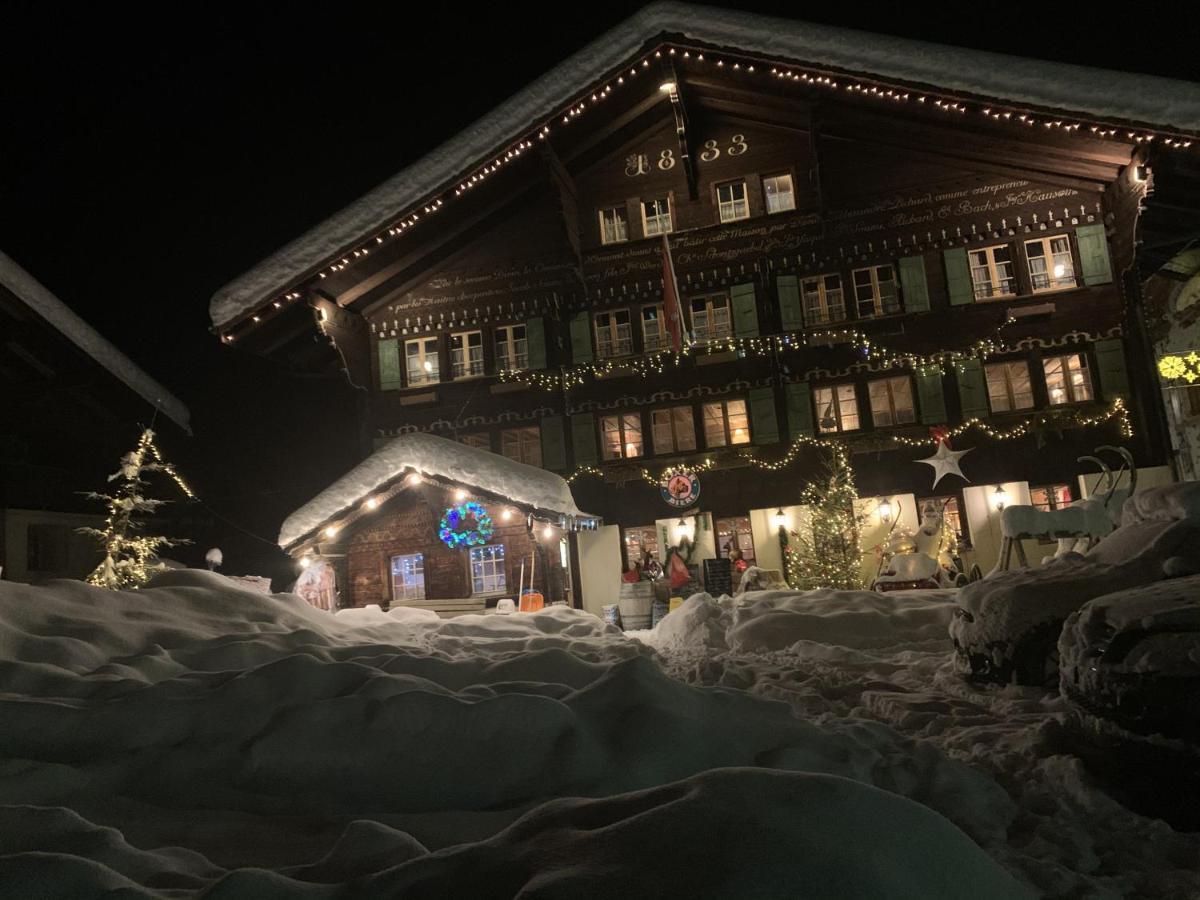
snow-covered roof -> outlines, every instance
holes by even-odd
[[[0,251],[0,284],[101,366],[190,434],[190,413],[185,405],[76,314],[31,275],[4,253]]]
[[[360,504],[376,491],[408,472],[414,472],[494,495],[518,505],[549,513],[579,518],[596,518],[578,510],[567,482],[557,474],[452,440],[422,433],[397,436],[288,517],[281,527],[278,542],[281,547],[288,548]]]
[[[580,91],[628,61],[654,36],[667,33],[689,40],[797,62],[1038,107],[1200,133],[1200,86],[1190,82],[1023,58],[704,6],[662,2],[651,4],[554,68],[447,142],[220,289],[210,301],[210,316],[215,328],[224,327],[345,250],[350,245],[382,227],[430,193],[577,98]]]

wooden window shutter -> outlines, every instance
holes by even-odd
[[[542,452],[542,464],[543,468],[561,471],[566,469],[566,453],[563,420],[562,416],[546,416],[541,419],[540,426],[540,432]]]
[[[930,308],[930,304],[925,269],[925,262],[922,254],[917,256],[905,257],[898,260],[899,275],[903,294],[903,305],[905,312],[927,312]]]
[[[755,286],[752,281],[740,284],[735,284],[730,289],[730,294],[735,334],[739,337],[757,337],[759,333]]]
[[[1078,227],[1076,233],[1080,256],[1083,280],[1085,285],[1095,285],[1111,283],[1113,279],[1104,224],[1092,224]]]
[[[800,330],[803,325],[799,280],[797,276],[791,275],[780,275],[776,280],[776,284],[781,320],[782,331],[793,331]]]
[[[570,334],[572,353],[573,363],[587,363],[593,360],[591,316],[586,310],[573,316],[570,322]]]
[[[789,434],[794,439],[801,435],[812,435],[814,430],[813,421],[813,413],[810,388],[807,382],[794,382],[786,384],[786,400]]]
[[[571,434],[575,466],[594,465],[598,462],[598,451],[594,416],[590,412],[571,415]]]
[[[974,302],[974,292],[966,248],[953,248],[943,251],[950,305],[962,305]]]
[[[766,387],[754,389],[749,392],[749,402],[751,417],[752,439],[755,444],[762,444],[778,442],[780,438],[776,413],[774,388]]]
[[[1111,401],[1118,396],[1129,397],[1129,386],[1122,339],[1097,340],[1093,346],[1100,385],[1104,399]]]
[[[545,327],[543,317],[535,317],[526,321],[526,332],[528,365],[530,369],[545,369],[547,364],[546,355]]]
[[[942,374],[939,368],[935,366],[925,370],[917,370],[915,375],[920,411],[920,421],[925,424],[941,424],[947,421],[942,379]]]
[[[955,362],[955,374],[960,401],[962,418],[964,422],[972,418],[985,419],[989,414],[988,395],[982,365],[979,359],[971,358]]]
[[[378,341],[377,347],[378,357],[379,384],[380,390],[394,390],[403,387],[399,354],[399,341],[395,337]]]

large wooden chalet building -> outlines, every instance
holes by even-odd
[[[822,456],[807,438],[845,440],[863,498],[890,498],[909,523],[926,497],[946,501],[970,561],[989,567],[1000,541],[993,497],[1001,486],[1012,501],[1057,506],[1091,489],[1079,457],[1106,443],[1130,448],[1146,485],[1175,477],[1151,343],[1141,312],[1141,285],[1200,235],[1200,89],[1192,84],[963,50],[700,7],[656,3],[603,37],[432,153],[218,292],[210,306],[215,333],[229,346],[272,356],[304,372],[341,370],[360,413],[359,448],[364,457],[392,435],[426,431],[569,476],[577,505],[602,518],[604,528],[580,535],[572,599],[594,609],[614,600],[621,566],[645,549],[661,555],[682,517],[703,559],[735,546],[763,567],[779,568],[778,513],[787,521]],[[674,353],[664,310],[664,234],[679,287],[687,347]],[[938,428],[950,431],[967,480],[949,475],[933,488],[930,468],[915,462],[934,453]],[[670,468],[693,469],[700,492],[683,510],[667,503],[657,479]],[[403,580],[342,592],[342,603],[390,602]],[[345,553],[352,535],[313,540],[304,552]]]

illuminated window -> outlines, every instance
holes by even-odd
[[[600,421],[601,429],[602,457],[606,460],[639,457],[643,455],[643,439],[641,417],[637,412],[615,416],[602,417]]]
[[[911,380],[907,375],[889,378],[872,380],[868,384],[873,423],[877,427],[885,427],[915,423],[915,415]]]
[[[741,553],[744,560],[750,565],[755,565],[755,552],[750,521],[748,517],[732,517],[734,518],[717,519],[715,523],[717,538],[717,550],[719,558],[727,555],[730,549],[738,549]]]
[[[969,251],[970,266],[974,295],[977,300],[1014,296],[1016,292],[1016,283],[1010,247],[1005,244]]]
[[[967,534],[964,527],[964,520],[961,515],[957,496],[949,495],[931,497],[918,501],[918,509],[923,512],[927,504],[934,504],[941,512],[945,521],[949,524],[954,533],[958,545],[963,548],[967,547],[969,543]]]
[[[795,210],[795,197],[792,178],[791,174],[783,174],[764,178],[763,183],[767,212],[772,213]]]
[[[857,405],[856,388],[853,383],[817,387],[813,393],[818,415],[818,427],[821,432],[837,432],[857,430],[859,426],[859,418]]]
[[[628,310],[618,310],[613,312],[597,313],[594,318],[594,323],[596,336],[597,354],[599,358],[609,358],[628,355],[632,352],[632,344],[630,314]]]
[[[662,304],[643,306],[641,310],[643,345],[646,352],[653,352],[668,348],[670,343]]]
[[[839,274],[827,274],[802,279],[802,290],[804,313],[804,320],[807,325],[822,325],[844,320],[846,316],[841,278]]]
[[[745,181],[737,181],[718,185],[717,190],[719,217],[721,223],[749,218],[749,212]]]
[[[393,556],[391,562],[392,599],[397,601],[402,600],[425,600],[425,580],[423,554],[413,554]]]
[[[626,569],[643,559],[643,554],[648,554],[651,560],[657,559],[658,545],[657,527],[653,525],[628,527],[624,529],[624,540]]]
[[[628,240],[628,226],[626,212],[624,207],[614,207],[599,210],[599,217],[601,240],[602,244],[609,244],[623,242]]]
[[[495,346],[497,371],[508,371],[524,369],[528,367],[528,350],[526,325],[499,326],[495,331]]]
[[[1033,408],[1034,402],[1028,365],[1024,360],[987,364],[985,370],[990,408],[992,413],[1000,413]]]
[[[1042,360],[1050,405],[1060,405],[1087,401],[1092,399],[1092,386],[1085,356],[1078,354],[1065,355]]]
[[[692,406],[677,406],[672,408],[652,410],[652,430],[655,454],[691,451],[696,449],[696,436]]]
[[[468,446],[491,451],[491,446],[490,435],[486,432],[475,433],[462,435],[459,439],[461,443]]]
[[[468,332],[452,334],[450,338],[451,372],[451,378],[457,379],[482,375],[484,367],[483,354],[483,340],[481,331]]]
[[[436,337],[405,341],[406,366],[408,385],[414,385],[439,382],[440,378],[438,350]]]
[[[1032,286],[1035,292],[1058,290],[1076,286],[1070,242],[1070,238],[1064,235],[1025,241],[1025,246]]]
[[[512,460],[541,468],[542,458],[540,432],[536,426],[529,426],[501,430],[501,449],[502,455]]]
[[[1072,502],[1072,494],[1070,486],[1066,484],[1054,484],[1034,487],[1030,486],[1030,504],[1041,511],[1051,511],[1064,508]]]
[[[472,590],[474,595],[504,592],[506,587],[505,551],[503,543],[470,548],[469,554],[472,580]]]
[[[746,444],[750,442],[750,431],[745,400],[737,399],[703,404],[703,421],[706,447],[713,448],[732,445]]]
[[[728,338],[731,334],[730,300],[726,294],[692,298],[690,304],[693,333],[697,341],[708,341]]]
[[[643,234],[648,237],[655,236],[671,232],[672,228],[672,221],[669,200],[665,198],[642,202]]]
[[[889,264],[853,270],[852,274],[857,313],[858,317],[863,318],[899,313],[901,309],[895,278],[893,266]]]

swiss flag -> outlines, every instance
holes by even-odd
[[[667,236],[664,232],[662,236],[663,248],[662,252],[663,280],[663,304],[665,320],[672,347],[675,353],[681,353],[683,344],[683,315]]]

